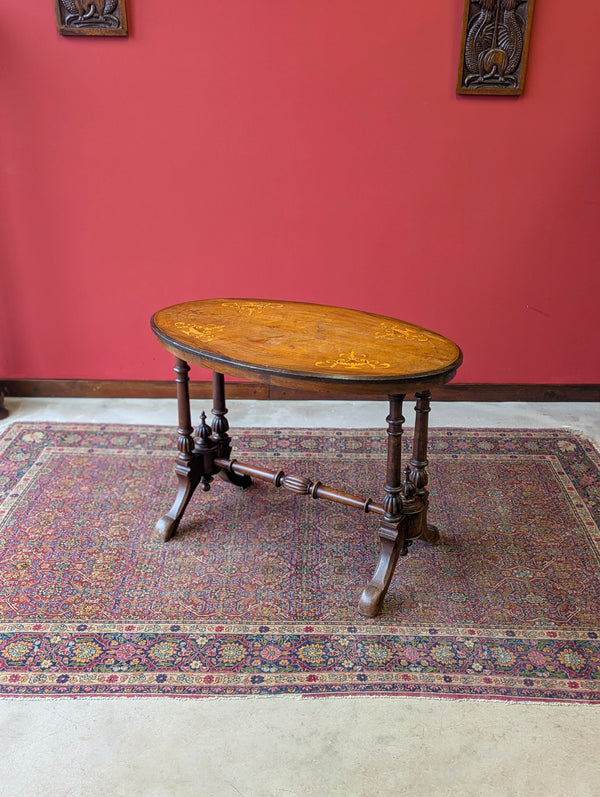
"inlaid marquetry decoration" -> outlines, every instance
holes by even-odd
[[[427,343],[429,338],[424,334],[415,329],[410,328],[404,325],[386,322],[382,322],[374,337],[378,339],[415,341],[421,343]]]
[[[260,314],[273,308],[282,308],[283,305],[270,302],[262,302],[248,301],[244,302],[230,301],[224,301],[220,305],[225,308],[233,308],[237,313],[249,317],[255,314]]]
[[[191,339],[209,342],[213,340],[224,329],[224,325],[217,325],[213,324],[205,325],[193,324],[183,321],[175,323],[175,325],[178,330]]]
[[[337,358],[333,358],[323,361],[318,361],[314,363],[317,368],[323,368],[357,370],[379,369],[381,368],[385,369],[390,367],[390,363],[371,359],[364,354],[357,355],[354,351],[344,353],[340,353]]]
[[[128,36],[128,29],[126,6],[126,0],[54,0],[58,32],[65,35],[100,36]]]
[[[534,0],[465,0],[463,20],[462,41],[457,88],[458,94],[507,95],[518,95],[523,94],[529,46]]]

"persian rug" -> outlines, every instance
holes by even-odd
[[[209,493],[195,492],[177,535],[166,544],[155,538],[154,523],[173,504],[176,433],[165,427],[31,423],[13,423],[0,437],[0,694],[14,696],[142,695],[193,696],[386,694],[600,703],[600,458],[591,442],[566,430],[432,430],[430,458],[431,521],[440,526],[443,543],[435,547],[417,540],[398,566],[380,617],[366,619],[356,612],[357,598],[371,575],[378,555],[377,517],[333,503],[291,494],[259,482],[245,492],[216,478]],[[307,477],[380,501],[386,454],[385,430],[232,429],[234,455],[241,460]],[[412,437],[408,429],[403,440],[408,453]]]

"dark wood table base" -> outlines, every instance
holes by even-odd
[[[357,508],[380,517],[379,533],[381,546],[380,554],[371,579],[364,588],[358,604],[358,612],[371,618],[379,614],[399,557],[406,555],[413,540],[422,537],[431,544],[438,544],[440,537],[438,529],[427,523],[428,498],[427,443],[431,393],[428,389],[416,392],[414,440],[411,459],[403,468],[401,452],[404,419],[402,412],[405,394],[388,396],[390,411],[387,419],[387,467],[381,502],[345,493],[304,476],[288,475],[281,471],[269,471],[232,459],[223,374],[213,371],[213,418],[210,426],[203,412],[195,435],[191,420],[189,393],[189,364],[184,360],[176,357],[176,374],[178,409],[178,453],[175,469],[179,487],[173,506],[158,522],[157,531],[165,542],[172,537],[196,488],[208,491],[215,475],[237,486],[247,489],[256,478],[295,493],[332,501]]]

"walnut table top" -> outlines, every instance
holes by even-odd
[[[206,299],[178,304],[158,311],[152,318],[152,330],[166,349],[186,361],[229,375],[280,386],[340,394],[385,395],[414,391],[449,382],[462,362],[462,352],[455,343],[437,333],[391,317],[331,306],[296,302],[243,299]]]

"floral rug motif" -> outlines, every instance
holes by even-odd
[[[351,508],[292,494],[258,482],[245,492],[216,478],[209,493],[195,492],[176,536],[166,544],[157,539],[153,525],[175,500],[176,431],[166,427],[36,423],[13,423],[0,437],[0,694],[13,696],[114,695],[222,696],[290,694],[317,695],[395,694],[600,703],[600,457],[590,441],[564,430],[433,429],[430,448],[430,521],[440,526],[443,544],[434,547],[417,540],[399,563],[380,617],[368,620],[357,613],[357,600],[376,563],[378,551],[377,518]],[[235,458],[316,481],[380,502],[385,471],[386,430],[232,429]],[[405,452],[410,452],[411,429],[404,434]]]

